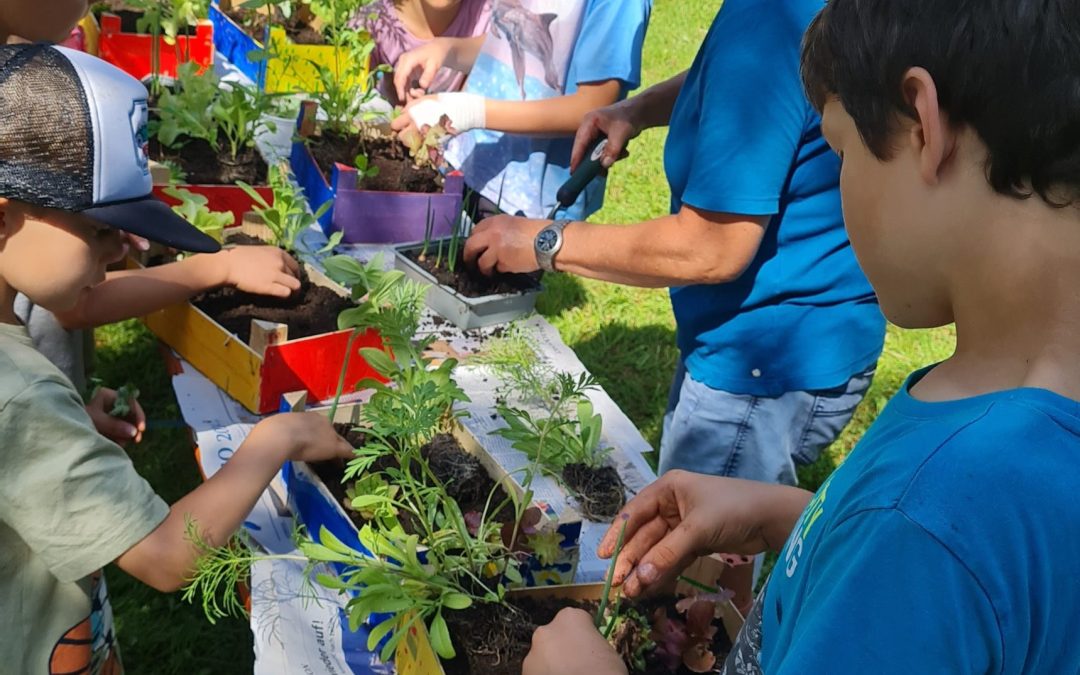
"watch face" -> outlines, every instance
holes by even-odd
[[[537,237],[536,244],[537,249],[545,253],[551,252],[554,248],[559,238],[558,233],[550,229],[542,230]]]

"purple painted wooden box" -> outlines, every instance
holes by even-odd
[[[298,140],[293,144],[290,160],[292,170],[312,209],[316,210],[328,200],[333,200],[332,206],[320,219],[320,224],[327,235],[339,230],[344,232],[343,243],[405,243],[424,240],[429,206],[434,220],[432,238],[448,236],[462,209],[464,182],[462,174],[456,171],[446,176],[443,193],[382,192],[356,189],[357,173],[356,168],[337,163],[328,179],[319,168],[306,144]]]

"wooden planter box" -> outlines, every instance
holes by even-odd
[[[355,167],[337,163],[328,177],[324,174],[304,141],[298,140],[293,144],[290,159],[292,171],[313,209],[332,199],[332,207],[318,221],[327,235],[342,230],[344,243],[404,243],[424,240],[429,208],[434,222],[432,237],[450,236],[452,226],[459,218],[463,204],[464,176],[457,170],[446,176],[442,193],[387,192],[357,189],[358,174]],[[304,103],[298,125],[303,137],[308,126],[313,126],[316,109],[315,103]]]
[[[141,318],[151,331],[215,384],[253,413],[264,414],[279,411],[284,394],[304,391],[311,401],[331,400],[335,395],[351,329],[293,340],[288,339],[288,325],[252,320],[251,342],[246,344],[188,301],[156,312]],[[346,373],[345,391],[350,392],[359,380],[369,377],[382,378],[355,352]],[[304,264],[312,283],[331,288],[343,296],[348,293],[315,268]],[[382,340],[376,331],[368,331],[353,342],[354,351],[364,347],[382,348]]]
[[[328,70],[337,73],[338,64],[351,59],[346,50],[329,45],[306,45],[293,43],[280,26],[268,26],[261,42],[252,37],[222,10],[220,6],[229,7],[229,2],[214,2],[209,9],[209,19],[214,28],[214,47],[220,54],[265,91],[272,93],[307,93],[323,91],[319,70]],[[347,87],[362,91],[367,86],[368,66],[347,81]],[[257,59],[253,53],[264,51],[268,42],[274,57],[267,59]]]
[[[344,508],[310,467],[303,462],[292,462],[285,466],[283,473],[288,490],[290,507],[317,543],[321,527],[325,527],[337,538],[354,549],[367,552],[359,541],[357,528],[346,514]],[[521,571],[526,586],[564,585],[572,583],[577,567],[582,521],[576,513],[561,521],[551,506],[536,500],[532,505],[541,509],[542,518],[537,530],[541,532],[556,532],[563,535],[561,559],[550,565],[544,565],[531,555],[527,560],[527,567]],[[507,473],[468,430],[459,425],[453,433],[464,450],[478,459],[492,478],[506,490],[522,498],[525,492]],[[359,418],[359,405],[339,405],[334,422],[356,424]],[[304,410],[305,400],[287,400],[284,410]]]
[[[101,15],[98,32],[97,53],[102,59],[118,67],[141,81],[147,81],[155,75],[152,70],[152,52],[154,37],[148,34],[122,32],[120,16],[106,12]],[[162,36],[158,38],[159,56],[159,76],[176,78],[178,64],[190,61],[200,65],[200,73],[213,66],[213,28],[211,22],[203,20],[197,23],[192,36],[178,36],[175,46],[167,44]]]
[[[181,203],[178,199],[169,196],[163,191],[167,188],[174,187],[205,196],[209,200],[206,207],[215,212],[231,212],[234,216],[234,225],[240,225],[246,214],[254,209],[255,203],[247,193],[236,185],[196,184],[187,184],[179,183],[174,185],[169,182],[169,170],[157,162],[151,162],[151,172],[154,184],[153,193],[157,198],[171,206]],[[269,204],[273,204],[273,190],[268,186],[253,186],[256,192],[262,196]]]
[[[431,645],[427,629],[422,621],[417,626],[410,628],[409,634],[399,642],[395,655],[395,670],[398,675],[445,675],[440,659]],[[511,595],[519,597],[527,596],[553,598],[580,601],[600,600],[603,593],[603,584],[598,583],[527,589],[511,591]],[[734,643],[743,623],[743,618],[729,600],[721,606],[721,620],[730,640]],[[707,574],[719,573],[724,565],[712,557],[699,558],[684,574],[691,579],[703,578]],[[674,589],[675,594],[681,596],[693,594],[690,587],[680,582]]]

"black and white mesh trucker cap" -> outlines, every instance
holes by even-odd
[[[147,119],[148,115],[147,91],[141,83],[112,65],[80,51],[40,44],[0,45],[0,196],[40,206],[82,213],[102,223],[178,249],[196,252],[216,252],[221,245],[173,212],[169,206],[153,197],[148,155]]]

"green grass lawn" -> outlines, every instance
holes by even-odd
[[[673,318],[665,291],[633,289],[557,275],[544,279],[547,289],[538,306],[655,447],[659,441],[660,424],[676,359]],[[252,672],[252,638],[245,620],[225,620],[211,626],[198,608],[182,603],[177,595],[164,595],[139,584],[116,569],[109,569],[108,576],[124,662],[129,675],[228,675]],[[127,322],[98,331],[97,374],[108,383],[134,382],[142,392],[142,402],[154,425],[140,446],[130,451],[137,468],[167,501],[173,502],[199,483],[188,432],[179,427],[179,413],[155,341],[139,323]],[[901,331],[890,328],[883,358],[870,395],[841,439],[815,464],[801,471],[802,485],[813,490],[849,451],[909,371],[949,355],[955,337],[950,328],[934,331]],[[605,208],[593,218],[596,222],[631,223],[666,213],[669,197],[662,166],[663,130],[648,131],[631,146],[631,157],[615,167],[609,179]],[[656,0],[644,53],[644,81],[647,86],[688,67],[720,4],[719,0],[700,2]]]

